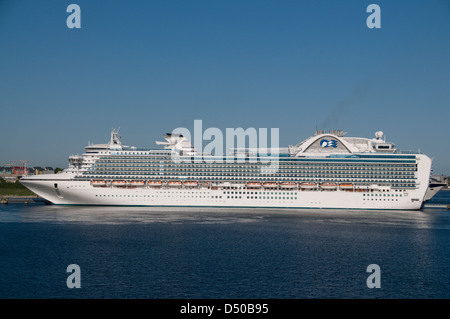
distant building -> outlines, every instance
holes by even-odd
[[[15,175],[29,175],[29,169],[24,167],[13,166],[12,169],[12,174]]]
[[[0,167],[0,173],[3,174],[12,174],[12,170],[11,167],[5,166],[7,167]]]
[[[45,167],[44,172],[43,170],[43,174],[54,174],[54,169],[51,167]]]
[[[35,175],[42,174],[43,174],[44,170],[44,168],[36,166],[37,167],[33,167],[33,168]]]

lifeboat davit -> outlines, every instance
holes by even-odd
[[[262,185],[266,188],[274,188],[278,187],[278,183],[276,182],[266,182]]]
[[[287,188],[291,189],[293,188],[297,188],[297,183],[293,182],[281,182],[280,185],[281,188]]]
[[[309,182],[304,182],[306,183],[301,183],[300,186],[302,189],[313,189],[317,188],[317,183]]]
[[[130,185],[131,184],[133,186],[137,187],[141,187],[145,186],[145,182],[143,181],[131,181]]]
[[[247,185],[247,187],[252,188],[257,188],[261,187],[261,183],[259,182],[248,182]]]
[[[92,182],[91,180],[91,185],[95,187],[102,187],[106,186],[106,181],[102,180],[93,180]]]
[[[335,189],[337,188],[337,184],[335,183],[323,183],[319,186],[323,189]]]
[[[193,187],[198,186],[198,182],[196,181],[186,181],[182,184],[185,186],[189,187]]]
[[[169,181],[168,184],[169,187],[180,187],[182,184],[182,182],[180,181]]]

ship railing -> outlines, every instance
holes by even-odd
[[[397,150],[393,153],[396,154],[421,154],[423,153],[419,150],[416,151],[412,150]]]

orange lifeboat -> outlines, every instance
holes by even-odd
[[[160,181],[148,181],[147,184],[149,186],[161,186],[162,184],[162,182]]]
[[[353,184],[349,183],[342,183],[344,184],[340,184],[339,187],[342,189],[353,189]]]
[[[247,185],[247,187],[252,188],[258,188],[262,185],[261,184],[260,182],[248,182]]]
[[[297,183],[293,182],[281,182],[280,185],[281,188],[287,188],[291,189],[293,188],[297,188]]]
[[[304,182],[306,183],[301,183],[300,186],[302,189],[313,189],[317,188],[317,183],[309,182]]]
[[[337,188],[337,184],[335,183],[327,182],[329,183],[323,183],[319,186],[323,189],[335,189]]]
[[[115,186],[126,186],[127,182],[123,180],[114,180],[113,182],[112,180],[112,185]]]
[[[276,182],[266,182],[262,185],[266,188],[273,188],[278,187],[278,183]]]
[[[93,180],[92,182],[91,180],[91,185],[95,187],[105,187],[106,185],[106,181],[102,180]]]
[[[182,184],[185,186],[189,187],[193,187],[198,186],[198,182],[196,181],[186,181]]]
[[[133,186],[137,187],[141,187],[145,186],[145,182],[143,181],[139,181],[135,180],[137,181],[131,181],[130,185],[131,184]]]
[[[169,187],[180,187],[182,184],[182,182],[180,181],[170,181],[167,183]]]

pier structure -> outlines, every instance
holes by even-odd
[[[4,205],[13,204],[11,203],[24,204],[26,205],[31,204],[45,204],[47,205],[52,203],[44,198],[37,196],[1,196],[0,199],[1,204]]]

